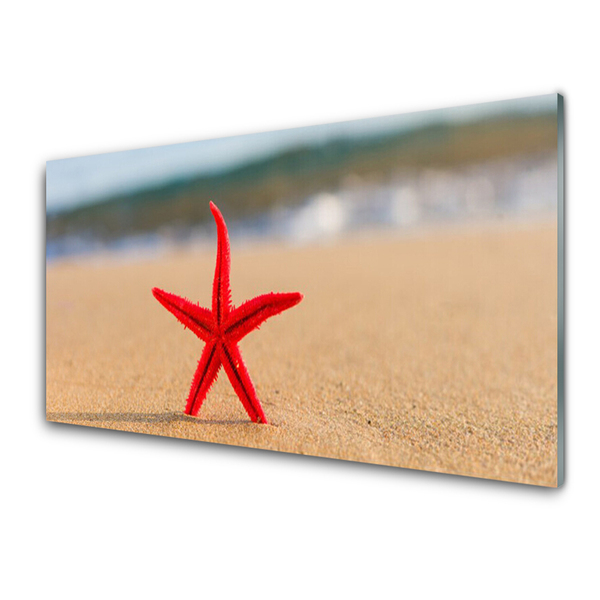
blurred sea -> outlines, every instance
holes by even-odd
[[[227,219],[231,234],[236,244],[270,240],[293,244],[323,243],[362,230],[414,231],[430,225],[442,226],[493,220],[515,220],[547,218],[557,214],[557,157],[555,151],[534,155],[516,156],[471,163],[450,169],[402,169],[383,182],[349,172],[337,188],[308,195],[297,200],[293,206],[277,206],[247,218]],[[165,227],[153,232],[127,235],[111,240],[102,240],[86,234],[67,235],[47,241],[47,261],[54,261],[61,258],[104,252],[133,256],[148,256],[167,248],[211,243],[214,238],[212,223],[193,226]]]
[[[213,200],[225,216],[234,244],[271,240],[290,244],[317,244],[365,231],[412,232],[433,226],[437,228],[480,222],[500,222],[551,218],[557,214],[557,98],[556,94],[518,100],[311,127],[47,162],[47,205],[46,226],[47,260],[107,252],[126,257],[151,255],[173,247],[213,244],[215,231],[208,203]]]

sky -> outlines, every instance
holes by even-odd
[[[162,184],[180,177],[190,177],[226,171],[237,166],[301,145],[314,145],[342,137],[368,137],[398,131],[415,129],[433,122],[461,122],[507,113],[536,113],[557,110],[557,94],[426,111],[290,129],[148,148],[48,161],[46,165],[46,210],[66,209],[82,204],[97,202],[117,194],[132,192]]]

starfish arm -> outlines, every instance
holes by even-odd
[[[216,222],[218,240],[216,266],[213,287],[212,310],[216,318],[217,323],[221,324],[228,315],[231,309],[230,271],[231,267],[230,246],[227,228],[223,217],[216,205],[211,202],[210,207]]]
[[[294,291],[293,293],[271,293],[262,295],[246,302],[233,310],[228,319],[225,326],[225,334],[231,342],[236,342],[240,340],[250,332],[257,328],[269,318],[278,314],[296,305],[303,299],[303,295]]]
[[[186,404],[185,413],[193,416],[197,415],[206,396],[217,377],[221,365],[220,354],[217,341],[207,343],[204,349],[197,367]]]
[[[164,291],[158,288],[153,288],[152,292],[155,298],[169,311],[186,327],[190,329],[203,341],[208,342],[214,335],[214,320],[210,311],[197,305],[186,299]]]
[[[243,360],[237,344],[233,343],[224,342],[221,348],[221,360],[230,381],[248,414],[250,418],[253,422],[267,424],[267,420],[257,396],[255,389]]]

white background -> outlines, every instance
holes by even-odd
[[[586,11],[587,2],[327,2],[54,2],[7,3],[0,14],[1,108],[0,198],[2,203],[2,401],[1,584],[6,598],[355,597],[563,598],[591,597],[597,592],[600,393],[598,382],[598,240],[600,236],[599,119],[597,19]],[[568,295],[567,468],[564,488],[557,490],[277,454],[45,423],[44,329],[44,162],[53,159],[287,127],[556,92],[564,93],[567,113]]]

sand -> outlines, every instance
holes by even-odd
[[[349,238],[328,245],[297,247],[277,244],[240,247],[232,240],[232,287],[234,304],[268,291],[300,291],[306,296],[301,304],[272,319],[243,340],[240,346],[270,425],[251,424],[223,370],[196,419],[182,413],[203,344],[151,296],[154,285],[210,307],[215,248],[172,251],[151,259],[132,261],[107,257],[50,263],[47,269],[47,420],[68,423],[533,484],[555,487],[557,474],[557,257],[556,222],[468,227],[403,236],[387,233]]]

